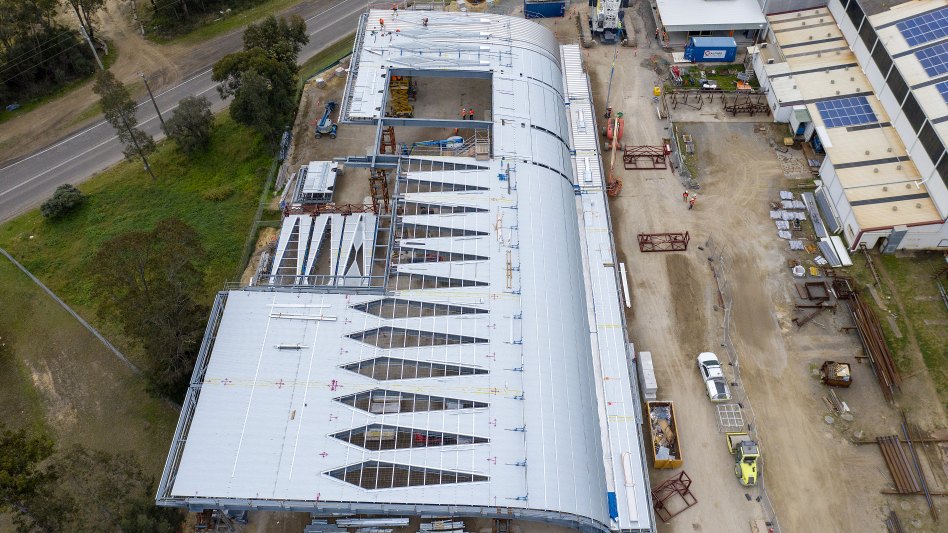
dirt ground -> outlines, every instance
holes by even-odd
[[[617,171],[625,182],[621,195],[611,203],[617,249],[628,267],[634,306],[629,318],[630,336],[637,350],[651,351],[659,385],[658,398],[675,401],[685,469],[691,477],[698,504],[660,527],[659,531],[748,531],[751,519],[769,516],[758,491],[739,486],[714,409],[704,393],[693,359],[700,351],[715,351],[725,361],[722,324],[724,318],[708,256],[724,253],[726,284],[733,299],[731,333],[741,372],[739,383],[732,367],[726,369],[747,421],[754,425],[761,439],[763,482],[783,531],[884,531],[883,517],[893,508],[913,531],[936,531],[922,497],[889,497],[879,493],[893,484],[876,445],[854,446],[849,439],[897,434],[899,413],[885,404],[870,368],[854,359],[862,353],[856,335],[837,330],[849,323],[844,310],[798,329],[793,323],[793,279],[786,264],[788,258],[813,259],[803,252],[790,252],[769,217],[769,203],[779,199],[779,191],[804,182],[792,158],[773,149],[786,133],[782,125],[757,126],[761,118],[717,120],[711,112],[698,122],[678,125],[694,137],[697,156],[698,202],[691,212],[682,200],[683,182],[672,171]],[[643,57],[660,52],[653,43],[639,39],[640,49],[620,48],[609,105],[625,113],[625,143],[654,146],[669,135],[668,123],[657,119],[651,93],[658,80],[655,72],[641,66]],[[853,363],[855,385],[838,394],[854,410],[852,423],[835,418],[830,425],[823,418],[830,413],[821,398],[828,393],[815,376],[815,370],[825,358]],[[945,416],[925,371],[908,376],[902,405],[909,411],[909,419],[928,431],[945,427]],[[635,235],[639,232],[690,231],[691,245],[686,253],[639,253]],[[603,110],[614,48],[600,46],[583,51],[599,107]],[[933,448],[924,450],[930,483],[944,482],[943,452]],[[654,23],[629,12],[639,34],[650,35]],[[649,473],[653,485],[679,472],[655,469]],[[942,513],[948,506],[938,501]]]

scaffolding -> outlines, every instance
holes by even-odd
[[[638,243],[641,252],[656,252],[679,251],[686,251],[690,240],[690,235],[688,231],[681,233],[642,233],[638,234]]]
[[[668,169],[667,157],[670,153],[670,140],[666,139],[662,146],[625,146],[623,157],[623,161],[625,170],[647,170]]]
[[[387,126],[382,129],[379,148],[379,154],[395,154],[397,149],[396,144],[394,126]]]
[[[375,213],[383,214],[388,212],[389,208],[390,196],[388,186],[388,180],[386,170],[380,168],[376,168],[371,170],[369,181],[373,209]]]
[[[761,92],[738,91],[733,93],[723,95],[725,111],[731,113],[733,117],[740,113],[746,113],[752,116],[759,113],[769,114],[771,110],[767,101],[765,93]]]

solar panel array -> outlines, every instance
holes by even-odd
[[[815,103],[827,128],[851,126],[877,122],[877,119],[866,97],[861,96],[830,100]]]
[[[915,54],[922,66],[930,77],[934,77],[948,72],[948,42],[945,42],[923,49],[916,51]]]
[[[900,31],[911,48],[948,35],[948,7],[942,7],[940,9],[898,22],[896,26]]]
[[[947,104],[948,102],[948,81],[937,83],[936,87]]]

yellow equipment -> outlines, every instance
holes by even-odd
[[[749,434],[745,432],[728,432],[726,434],[729,452],[735,457],[735,475],[739,478],[740,482],[744,486],[755,486],[759,477],[758,466],[758,461],[760,454],[758,444],[750,438]]]
[[[390,82],[389,88],[390,92],[391,116],[402,118],[409,118],[413,117],[414,108],[410,101],[414,100],[416,90],[412,82],[410,77],[402,76],[393,76]]]

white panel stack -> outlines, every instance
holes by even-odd
[[[652,401],[657,400],[657,381],[655,376],[651,353],[646,351],[638,353],[638,364],[640,387],[644,401]]]

